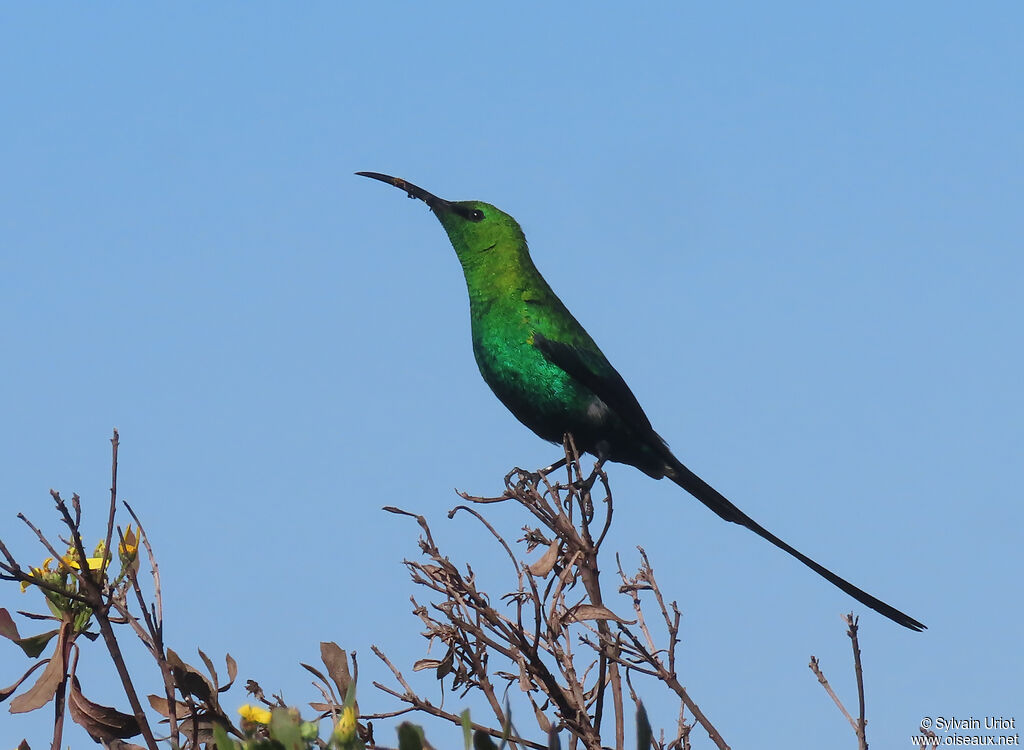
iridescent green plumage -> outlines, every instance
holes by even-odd
[[[515,220],[492,205],[477,201],[448,202],[402,179],[371,172],[357,173],[390,184],[427,203],[446,231],[463,268],[469,296],[474,354],[481,374],[494,393],[518,419],[543,439],[559,443],[565,433],[571,433],[580,449],[612,461],[633,465],[654,478],[669,477],[725,520],[743,525],[793,556],[862,603],[909,629],[924,630],[923,624],[847,582],[760,526],[684,465],[674,456],[654,429],[631,390],[585,330],[562,303],[533,264],[523,232]]]

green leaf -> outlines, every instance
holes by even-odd
[[[397,729],[399,741],[399,750],[423,750],[423,745],[424,735],[422,727],[415,725],[410,722],[402,722]]]
[[[271,738],[279,742],[287,750],[303,750],[306,746],[301,735],[301,730],[298,718],[287,709],[275,708],[271,713],[270,734]]]
[[[350,707],[355,709],[356,699],[356,686],[355,681],[350,680],[347,686],[344,698],[343,707],[346,708]]]
[[[649,723],[647,713],[642,703],[643,702],[637,701],[637,716],[636,720],[637,728],[637,750],[650,750],[652,743],[652,729]]]
[[[234,750],[240,746],[230,739],[226,730],[221,724],[215,724],[213,728],[213,734],[217,750]]]
[[[59,629],[37,635],[19,639],[14,641],[20,646],[28,657],[35,658],[39,656],[53,637],[59,634]]]
[[[548,750],[560,750],[560,742],[557,730],[553,726],[548,732]]]
[[[48,607],[55,618],[59,620],[63,619],[63,611],[51,600],[50,596],[60,596],[46,591],[46,602]],[[61,599],[66,599],[65,597],[61,597]]]
[[[501,750],[504,750],[508,744],[509,739],[512,735],[512,712],[509,700],[506,697],[505,706],[505,721],[502,727],[502,736],[500,746]]]
[[[473,735],[473,744],[474,750],[497,750],[497,746],[491,738],[489,734],[481,730],[476,730]]]
[[[472,723],[470,717],[470,709],[465,709],[460,715],[460,719],[463,732],[464,746],[464,750],[470,750],[472,741]]]

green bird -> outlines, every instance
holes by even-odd
[[[522,228],[512,217],[492,205],[478,201],[446,201],[403,179],[375,172],[357,172],[362,176],[385,182],[426,203],[445,229],[462,267],[469,294],[473,352],[482,377],[494,393],[517,419],[543,439],[560,444],[565,433],[571,433],[578,448],[605,460],[632,465],[657,480],[666,476],[725,520],[744,526],[789,554],[863,604],[899,624],[919,632],[927,626],[846,581],[762,527],[675,457],[664,440],[657,434],[634,394],[588,333],[565,306],[533,264]]]

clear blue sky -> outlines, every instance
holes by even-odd
[[[907,632],[860,606],[748,531],[722,522],[675,487],[619,465],[610,470],[619,513],[609,547],[635,566],[635,545],[646,547],[667,594],[682,603],[681,679],[733,747],[854,746],[849,729],[805,665],[813,653],[852,705],[852,668],[840,612],[861,612],[871,746],[903,748],[923,716],[1021,715],[1022,449],[1024,118],[1020,4],[774,4],[751,8],[673,4],[505,8],[472,5],[111,3],[100,6],[7,4],[0,19],[3,116],[0,120],[0,284],[3,408],[0,435],[0,530],[26,561],[44,557],[13,517],[19,509],[54,528],[48,488],[81,493],[96,537],[103,526],[111,427],[122,432],[122,493],[144,518],[162,563],[169,643],[183,655],[233,653],[247,677],[297,703],[317,698],[298,662],[315,660],[320,639],[360,652],[364,709],[394,707],[369,684],[383,676],[368,648],[375,642],[407,669],[423,650],[402,557],[416,555],[416,525],[378,510],[389,503],[426,514],[455,560],[473,560],[488,578],[494,550],[467,520],[446,521],[454,487],[490,495],[511,465],[542,466],[558,455],[509,416],[480,380],[471,355],[464,284],[450,245],[426,207],[351,173],[370,169],[403,176],[445,197],[487,199],[520,219],[539,267],[619,369],[677,454],[769,529],[930,626],[924,635]],[[97,644],[85,644],[83,683],[94,698],[124,706]],[[48,740],[46,716],[9,718],[0,706],[0,746]],[[19,652],[0,642],[0,685],[13,679]],[[42,604],[5,586],[0,606],[38,609]],[[658,726],[674,721],[674,705],[648,695]],[[438,747],[455,747],[457,733],[426,723]]]

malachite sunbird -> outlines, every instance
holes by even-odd
[[[560,444],[565,433],[572,433],[577,447],[602,459],[632,465],[655,479],[668,477],[725,520],[744,526],[789,554],[863,604],[899,624],[918,632],[926,628],[922,623],[846,581],[762,527],[679,461],[655,430],[630,388],[534,266],[523,231],[515,219],[492,205],[478,201],[448,201],[402,179],[375,172],[356,173],[389,184],[426,203],[448,234],[464,273],[469,295],[473,352],[483,379],[512,414],[541,438]]]

